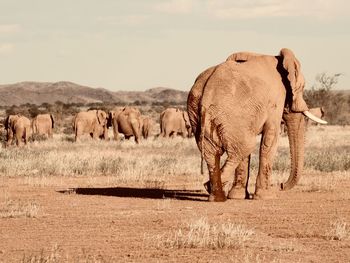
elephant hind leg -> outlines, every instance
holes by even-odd
[[[210,169],[209,167],[210,186],[211,192],[208,199],[211,202],[222,202],[226,201],[226,196],[224,191],[223,190],[223,186],[221,180],[220,162],[220,158],[221,154],[217,151],[214,156],[214,160],[215,166]]]
[[[254,199],[271,199],[275,198],[276,193],[271,188],[270,181],[270,177],[272,172],[272,168],[273,160],[277,150],[277,142],[279,135],[279,129],[276,129],[274,125],[270,124],[265,126],[262,136],[260,147],[259,158],[260,162],[259,163],[259,170],[256,182],[256,187],[254,197]]]
[[[53,131],[50,129],[48,132],[48,138],[52,139],[53,137]]]
[[[22,147],[23,141],[25,141],[25,135],[26,137],[25,131],[23,131],[17,132],[16,130],[16,145],[20,147],[21,145]]]
[[[250,162],[250,155],[242,161],[238,166],[235,171],[235,178],[231,189],[228,194],[228,198],[231,199],[249,199],[250,197],[248,189],[249,172]]]
[[[208,199],[210,201],[221,202],[226,201],[226,196],[224,190],[223,192],[223,187],[221,179],[220,161],[220,157],[222,154],[222,150],[218,147],[213,145],[211,142],[205,141],[203,144],[203,149],[200,150],[203,151],[203,155],[204,159],[207,163],[208,168],[209,172],[209,177],[210,181],[204,184],[210,195]]]

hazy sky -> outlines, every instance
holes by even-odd
[[[251,51],[268,54],[277,54],[281,48],[287,47],[293,50],[300,61],[308,86],[312,86],[317,73],[326,72],[330,74],[343,73],[338,84],[338,89],[350,89],[350,1],[344,0],[160,0],[0,0],[0,83],[5,84],[23,81],[46,81],[51,82],[65,80],[94,87],[102,87],[112,90],[144,90],[152,87],[163,86],[184,90],[189,90],[198,74],[208,67],[223,62],[230,53],[240,51]]]

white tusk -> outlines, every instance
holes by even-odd
[[[317,117],[310,112],[309,111],[305,111],[302,113],[310,119],[318,123],[323,124],[327,124],[327,121],[325,121]]]

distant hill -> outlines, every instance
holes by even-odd
[[[165,102],[184,103],[187,99],[187,92],[161,87],[154,88],[144,91],[121,91],[113,92],[103,88],[93,88],[65,81],[55,82],[56,83],[44,82],[23,82],[5,85],[0,85],[0,106],[8,106],[25,104],[27,103],[40,105],[43,103],[47,103],[52,104],[58,101],[65,103],[81,103],[85,104],[89,103],[100,102],[127,104],[136,102],[137,101],[141,103],[152,103],[156,102],[160,103]]]

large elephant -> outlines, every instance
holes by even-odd
[[[232,187],[228,194],[228,198],[246,198],[248,194],[247,186],[250,156],[254,149],[257,135],[262,133],[259,157],[259,168],[254,195],[254,199],[267,199],[275,197],[271,188],[270,179],[273,161],[277,148],[277,140],[279,136],[281,120],[284,120],[288,128],[291,158],[291,172],[287,182],[281,184],[281,189],[285,190],[290,189],[298,182],[302,174],[304,159],[304,114],[316,121],[323,122],[308,112],[308,107],[303,99],[304,79],[300,69],[301,65],[290,49],[282,49],[279,55],[274,56],[243,52],[233,54],[223,63],[206,70],[198,76],[189,94],[187,103],[189,116],[198,147],[208,167],[210,180],[206,185],[210,194],[209,201],[226,201],[226,195],[223,189],[222,183],[234,178]],[[220,157],[226,151],[227,158],[222,168],[220,168]]]
[[[135,143],[139,143],[140,138],[141,118],[141,114],[139,110],[135,108],[126,106],[128,107],[118,108],[114,110],[109,112],[109,125],[113,126],[114,139],[118,141],[119,139],[119,133],[124,134],[125,139],[130,139],[133,135],[135,138]]]
[[[5,128],[7,132],[7,139],[6,146],[10,146],[12,143],[14,137],[16,140],[16,144],[17,146],[21,146],[23,142],[27,145],[28,140],[31,135],[31,133],[30,120],[26,117],[19,114],[15,115],[10,115],[6,118],[5,123]]]
[[[160,128],[161,136],[166,137],[168,137],[173,136],[179,134],[183,136],[181,137],[190,137],[191,135],[191,125],[188,114],[187,112],[179,109],[171,108],[167,108],[167,109],[163,111],[160,115]]]
[[[53,136],[53,132],[54,124],[55,122],[52,114],[39,114],[33,119],[32,124],[32,130],[33,134],[42,135],[44,135],[48,137],[48,138],[52,138]]]
[[[96,139],[100,138],[104,139],[108,139],[108,129],[107,124],[108,116],[106,112],[102,110],[90,110],[86,112],[79,112],[73,119],[73,127],[75,134],[75,141],[78,141],[81,136],[85,134],[89,134],[92,138]]]
[[[144,139],[148,139],[149,136],[152,130],[153,124],[153,123],[152,119],[148,116],[141,116],[141,126],[140,128],[141,134]]]

